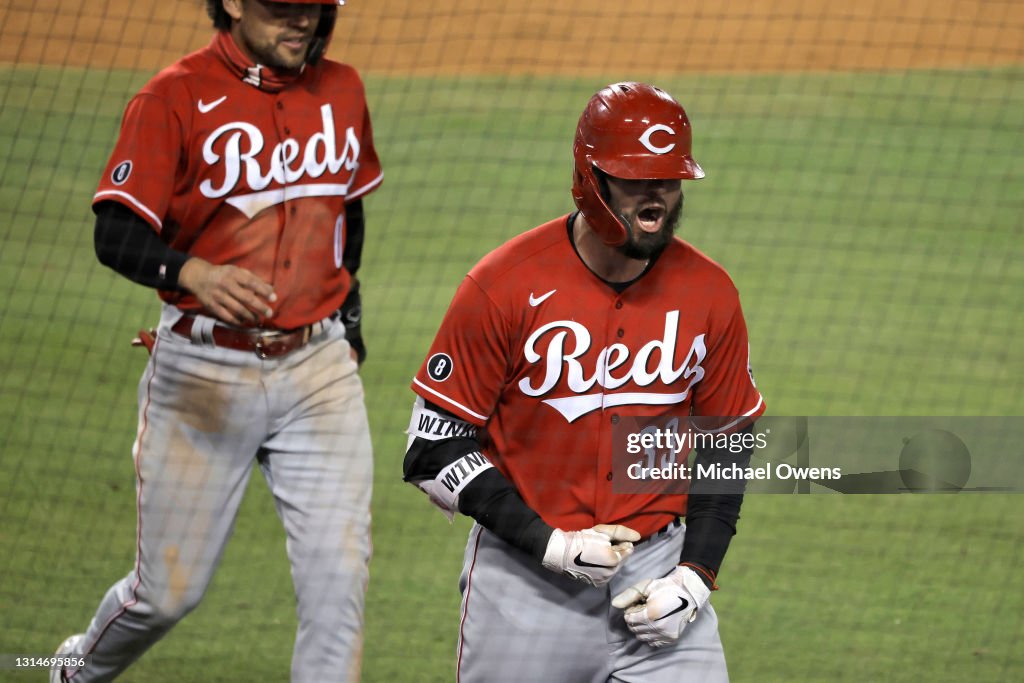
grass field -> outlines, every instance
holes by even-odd
[[[709,176],[689,186],[682,235],[728,268],[742,293],[758,382],[773,413],[793,415],[1024,415],[1024,194],[1023,69],[661,78],[657,81],[684,101],[695,127],[695,154]],[[135,517],[130,447],[135,431],[135,388],[146,354],[127,345],[136,330],[157,320],[156,297],[100,267],[93,256],[89,199],[116,134],[121,109],[146,74],[2,67],[0,76],[0,261],[0,653],[43,653],[86,624],[104,590],[131,567]],[[457,580],[467,523],[448,525],[399,474],[412,395],[407,386],[463,273],[502,240],[570,209],[571,133],[586,98],[603,83],[555,79],[385,78],[366,78],[386,183],[367,201],[368,233],[362,276],[370,358],[363,373],[375,445],[374,545],[363,678],[372,681],[452,681],[458,604]],[[905,496],[750,496],[714,600],[735,681],[1024,681],[1024,497],[1017,495]],[[296,618],[282,534],[263,482],[254,477],[226,558],[203,605],[125,675],[127,682],[286,680]],[[37,680],[31,674],[0,670],[0,680]]]

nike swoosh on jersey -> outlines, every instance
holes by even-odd
[[[198,100],[197,105],[199,111],[204,114],[210,112],[224,101],[225,101],[228,95],[225,95],[209,103],[204,103],[202,99]]]
[[[531,291],[529,298],[529,304],[531,307],[535,307],[542,303],[551,296],[558,290],[554,289],[538,297],[534,297],[533,293]]]
[[[657,621],[665,619],[688,608],[689,604],[685,598],[680,597],[681,605],[673,610],[654,620]]]
[[[604,568],[613,568],[617,565],[593,564],[582,560],[582,550],[576,557],[574,561],[576,565],[581,567]]]

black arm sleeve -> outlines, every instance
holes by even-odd
[[[539,561],[543,560],[548,541],[554,529],[527,505],[513,485],[495,467],[486,471],[463,490],[459,500],[459,511],[469,516],[510,544],[522,550]]]
[[[741,478],[725,482],[712,480],[697,480],[693,482],[687,504],[686,523],[687,527],[679,563],[693,563],[709,571],[713,577],[717,575],[736,528],[742,504],[745,481]],[[694,465],[694,471],[701,465],[715,464],[727,467],[745,468],[749,466],[752,449],[746,448],[735,454],[725,447],[698,451]],[[698,573],[710,589],[713,583],[708,576]],[[738,432],[744,434],[752,431],[752,425]]]
[[[538,514],[527,505],[513,485],[497,468],[492,467],[481,473],[462,490],[458,499],[459,512],[470,517],[502,539],[541,561],[553,528],[544,522]],[[446,467],[468,454],[480,452],[480,444],[475,437],[452,437],[434,441],[416,437],[406,454],[403,468],[405,481],[414,482],[434,478]],[[426,407],[444,416],[460,419],[438,406],[427,402]]]
[[[361,334],[361,324],[362,312],[360,290],[360,282],[353,277],[350,289],[340,309],[341,320],[345,328],[345,334],[346,338],[357,355],[357,361],[360,365],[365,361],[367,353],[364,341]]]
[[[360,266],[365,227],[365,217],[361,198],[346,205],[346,218],[347,222],[346,239],[342,260],[344,266],[352,276],[351,287],[340,309],[341,319],[345,327],[346,338],[357,355],[357,361],[360,365],[366,360],[367,352],[361,332],[362,311],[360,289],[360,281],[355,277]]]
[[[124,205],[111,201],[104,201],[95,205],[96,220],[94,232],[94,248],[99,261],[134,282],[148,287],[167,290],[178,290],[178,274],[190,255],[173,249],[164,243],[145,220]]]
[[[361,197],[345,205],[346,235],[346,241],[343,249],[342,262],[344,266],[354,278],[360,266],[364,239],[365,225],[365,215]]]

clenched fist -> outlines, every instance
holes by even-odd
[[[549,539],[543,561],[543,567],[595,586],[607,584],[617,571],[622,560],[633,552],[633,543],[640,540],[640,533],[621,525],[600,525],[584,530],[567,532],[556,528]]]
[[[682,634],[686,626],[697,618],[698,612],[707,603],[711,592],[698,575],[688,567],[678,566],[663,578],[643,580],[614,597],[612,606],[625,610],[624,617],[627,625],[637,638],[656,648],[677,640]]]

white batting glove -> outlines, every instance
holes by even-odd
[[[544,567],[557,573],[564,574],[593,586],[602,586],[609,582],[618,569],[621,561],[633,552],[633,543],[641,538],[640,533],[621,525],[601,525],[589,529],[568,532],[555,528],[548,542],[543,561]]]
[[[711,592],[696,572],[688,567],[678,566],[663,578],[643,580],[614,597],[612,606],[625,610],[624,617],[627,625],[637,638],[653,647],[659,647],[675,641],[680,637],[686,626],[697,618],[698,612],[707,603]]]

